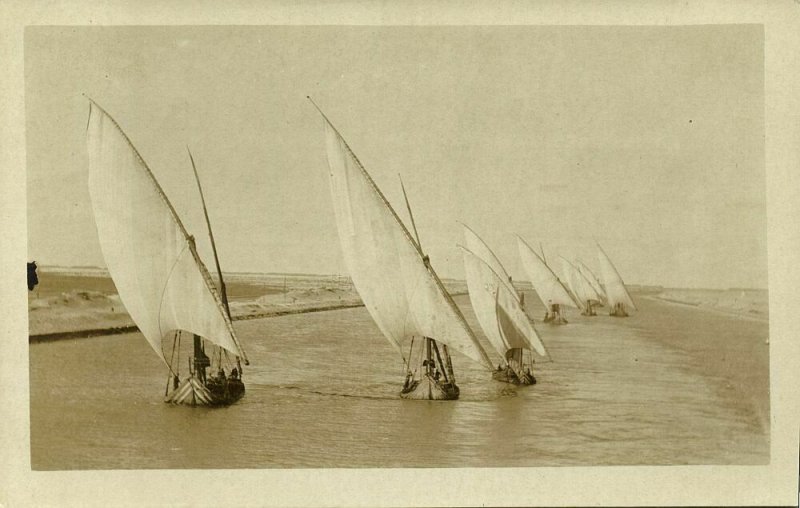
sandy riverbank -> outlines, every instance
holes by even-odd
[[[636,316],[645,316],[649,322],[670,330],[669,334],[659,334],[651,339],[687,353],[687,368],[715,379],[720,389],[720,395],[730,406],[742,411],[752,410],[767,435],[769,431],[770,406],[769,329],[766,305],[766,290],[763,295],[753,294],[749,302],[744,301],[739,291],[738,299],[719,291],[695,290],[670,290],[667,298],[650,297],[637,299],[640,309]],[[676,320],[674,313],[659,311],[657,305],[662,302],[672,303],[692,314]],[[727,333],[718,333],[698,335],[697,320],[702,320],[705,327],[719,330],[726,329]],[[732,317],[740,323],[735,327],[726,326]],[[686,298],[687,302],[675,301],[679,297]]]
[[[98,291],[72,290],[59,295],[40,298],[29,299],[29,336],[33,339],[53,340],[62,336],[66,338],[80,337],[82,331],[87,336],[96,335],[103,331],[129,331],[136,327],[117,294],[104,294]],[[305,312],[328,310],[358,306],[362,305],[360,298],[352,291],[328,288],[329,289],[313,289],[291,290],[285,293],[264,295],[252,300],[235,300],[231,302],[231,312],[234,320],[259,318]]]
[[[706,310],[711,310],[765,321],[769,321],[768,290],[738,289],[719,290],[697,289],[665,289],[659,293],[646,296],[669,302],[697,307]]]
[[[118,295],[111,279],[101,273],[92,273],[87,275],[44,272],[40,274],[40,285],[28,294],[29,306],[29,336],[32,341],[82,337],[135,330],[135,326]],[[227,284],[231,310],[234,320],[265,318],[289,314],[339,309],[363,305],[359,296],[349,281],[340,277],[304,275],[256,274],[230,276]],[[447,281],[447,286],[453,295],[466,291],[463,283]]]

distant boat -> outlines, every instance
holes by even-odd
[[[606,305],[607,301],[607,297],[598,277],[590,270],[588,266],[581,261],[577,259],[576,265],[581,273],[589,282],[592,286],[595,291],[601,299],[601,306]]]
[[[532,349],[544,358],[548,356],[545,347],[534,326],[525,312],[524,303],[524,294],[515,290],[512,279],[492,250],[471,228],[463,224],[466,248],[462,248],[464,259],[466,277],[471,303],[480,324],[491,344],[505,362],[493,372],[493,379],[509,383],[528,385],[536,382],[533,372],[533,364]],[[529,352],[526,360],[524,351]]]
[[[598,258],[600,266],[600,272],[605,290],[611,316],[618,317],[628,317],[627,308],[637,310],[635,305],[620,275],[608,256],[597,242],[598,252]]]
[[[563,271],[568,285],[580,306],[582,315],[589,316],[596,316],[596,312],[593,308],[597,305],[602,305],[602,299],[591,283],[579,269],[579,268],[570,262],[566,258],[562,257]]]
[[[543,322],[554,324],[566,324],[567,321],[562,312],[562,306],[580,308],[578,303],[551,268],[544,261],[521,237],[517,236],[519,253],[525,270],[538,296],[547,310]]]
[[[346,142],[322,111],[314,104],[323,117],[333,205],[344,258],[354,285],[373,319],[385,337],[403,358],[406,377],[400,396],[408,399],[457,400],[459,392],[448,347],[452,347],[488,369],[492,369],[491,361],[434,270],[419,243],[411,234]],[[407,341],[410,345],[406,355],[403,346]]]
[[[87,140],[89,160],[89,190],[101,249],[110,274],[127,311],[153,349],[170,370],[164,401],[178,404],[199,405],[227,405],[245,395],[240,358],[248,365],[245,353],[236,336],[224,293],[224,282],[219,291],[215,287],[210,274],[198,255],[193,236],[189,234],[148,166],[114,119],[95,102],[90,101]],[[185,333],[192,336],[188,375],[181,381],[181,339]]]

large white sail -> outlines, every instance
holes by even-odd
[[[89,159],[89,190],[101,248],[107,267],[127,311],[158,355],[168,364],[162,346],[163,339],[173,337],[175,331],[180,330],[195,334],[247,360],[207,270],[198,256],[193,239],[185,229],[152,173],[118,124],[97,103],[91,103],[87,131],[87,143]]]
[[[372,317],[389,342],[402,354],[401,342],[408,337],[429,337],[445,344],[488,368],[492,368],[491,361],[423,254],[419,246],[339,133],[323,114],[333,203],[343,255],[354,284]]]
[[[618,303],[622,303],[628,307],[636,310],[635,304],[627,290],[623,281],[617,270],[598,242],[598,258],[600,266],[600,271],[606,294],[609,306],[612,307]]]
[[[516,292],[505,284],[503,278],[482,259],[466,248],[460,246],[464,260],[466,279],[471,303],[477,318],[489,341],[497,352],[505,359],[508,349],[520,348],[529,350],[533,349],[541,356],[547,355],[544,345],[521,307]]]
[[[549,309],[551,304],[558,304],[577,308],[578,305],[555,274],[540,257],[519,235],[517,238],[519,251],[523,266],[537,294],[545,307]]]
[[[592,286],[595,291],[601,298],[601,303],[604,304],[606,303],[606,297],[605,292],[600,283],[599,280],[591,270],[581,261],[577,259],[577,267],[581,273]]]
[[[583,309],[588,300],[593,303],[597,303],[601,302],[601,298],[597,293],[591,284],[579,270],[576,266],[571,263],[565,258],[561,257],[563,268],[563,272],[566,276],[567,283]]]

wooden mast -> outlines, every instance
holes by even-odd
[[[427,349],[427,356],[430,367],[431,359],[431,344],[433,341],[433,347],[437,356],[439,363],[443,368],[443,374],[445,371],[445,381],[455,384],[455,376],[453,371],[452,362],[446,344],[442,344],[442,353],[447,361],[442,362],[438,347],[433,338],[426,337]],[[413,214],[401,176],[398,174],[405,202],[411,221],[419,250],[422,252],[421,245]],[[423,258],[428,266],[429,260],[427,255],[424,255]]]
[[[223,305],[227,314],[228,319],[232,321],[232,316],[230,310],[225,283],[220,265],[214,237],[201,184],[194,160],[190,150],[187,145],[187,152],[190,158],[193,171],[198,188],[200,196],[209,236],[219,280],[220,290]],[[240,358],[237,354],[236,359],[240,374],[242,370],[240,362]],[[245,365],[250,363],[245,358]]]

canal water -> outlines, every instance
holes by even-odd
[[[769,462],[769,423],[748,397],[733,395],[728,380],[705,372],[690,348],[677,348],[658,338],[673,334],[676,321],[692,331],[691,340],[708,341],[730,333],[767,348],[768,324],[711,313],[640,297],[640,311],[629,318],[583,317],[572,311],[566,326],[536,324],[553,360],[535,363],[537,386],[517,387],[492,381],[489,373],[457,353],[452,354],[461,396],[458,401],[407,401],[397,396],[403,381],[403,362],[385,340],[363,307],[236,322],[235,326],[252,362],[243,375],[248,393],[231,407],[211,409],[173,406],[161,402],[168,373],[139,333],[34,344],[30,346],[31,428],[31,457],[34,470],[202,468],[444,467],[681,464],[761,464]],[[478,336],[483,337],[466,296],[455,297]],[[544,310],[534,306],[530,314],[539,319]]]

